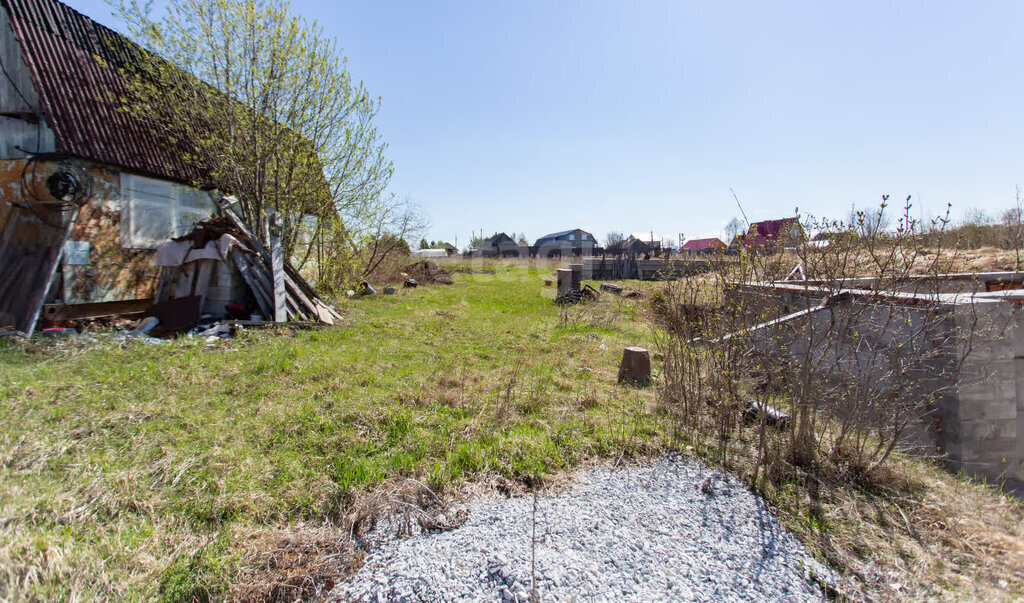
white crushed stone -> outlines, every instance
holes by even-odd
[[[802,544],[784,529],[771,514],[765,502],[734,478],[686,457],[665,458],[649,466],[583,471],[574,485],[555,495],[537,497],[536,588],[541,601],[745,601],[754,600],[815,601],[824,599],[815,579],[835,584],[834,572],[808,556]],[[471,514],[461,528],[397,539],[383,524],[370,537],[369,553],[363,566],[349,582],[340,583],[330,595],[333,601],[530,601],[531,584],[531,548],[533,496],[482,501],[466,505]],[[710,477],[713,494],[702,492],[702,485]]]

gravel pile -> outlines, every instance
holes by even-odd
[[[536,587],[542,601],[763,600],[822,600],[816,579],[834,583],[833,573],[807,555],[802,545],[779,525],[763,501],[735,479],[687,458],[663,459],[650,466],[592,470],[580,474],[577,483],[556,495],[536,499]],[[450,531],[397,539],[382,525],[370,538],[369,553],[361,570],[348,582],[338,585],[332,594],[334,601],[431,601],[476,600],[529,601],[531,585],[531,552],[533,497],[485,500],[469,505],[470,514],[463,527]]]

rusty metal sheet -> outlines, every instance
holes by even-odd
[[[121,70],[144,51],[119,34],[59,2],[52,0],[0,0],[0,4],[8,11],[12,27],[40,98],[43,112],[55,135],[57,151],[130,169],[137,172],[187,183],[206,180],[195,165],[181,160],[186,154],[183,149],[142,119],[118,108],[118,100],[130,92]]]

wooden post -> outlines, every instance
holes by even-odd
[[[618,382],[642,386],[647,385],[651,382],[651,368],[649,354],[646,349],[638,347],[627,347],[624,350],[618,374]]]
[[[282,220],[280,215],[275,212],[270,215],[270,238],[272,262],[272,276],[275,312],[274,317],[275,322],[287,322],[287,299],[285,286],[284,253],[281,241]]]

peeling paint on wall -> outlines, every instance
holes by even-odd
[[[94,165],[87,168],[93,184],[93,197],[81,209],[69,240],[90,243],[89,263],[81,265],[62,265],[58,273],[60,280],[49,300],[65,303],[88,303],[149,298],[153,296],[159,272],[151,263],[153,252],[149,250],[129,250],[121,247],[121,233],[120,172],[115,168]],[[0,227],[6,226],[11,218],[17,221],[8,244],[32,249],[54,244],[52,240],[57,231],[44,223],[31,211],[18,206],[26,204],[21,181],[26,160],[2,160],[0,164]],[[44,175],[53,171],[57,163],[41,164],[37,172]],[[44,197],[49,195],[43,190],[35,190],[36,194]]]

